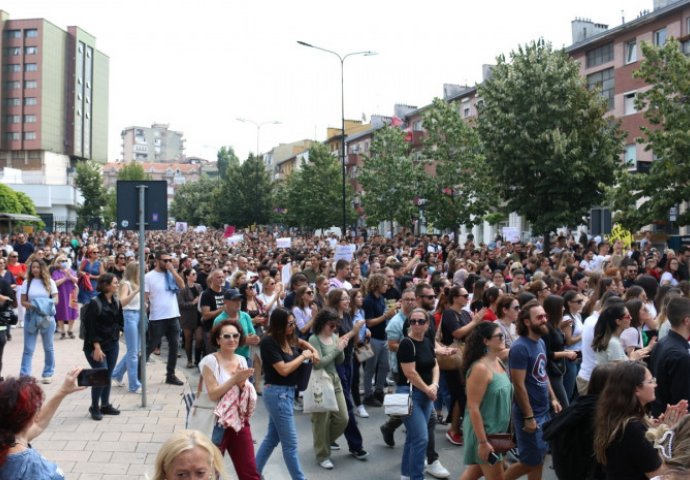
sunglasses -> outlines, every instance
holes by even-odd
[[[222,338],[226,340],[232,339],[236,340],[240,338],[240,334],[238,333],[234,333],[230,334],[225,334],[221,335]]]
[[[467,299],[469,298],[469,294],[468,293],[466,294],[460,294],[457,296],[462,297]]]
[[[287,321],[287,326],[294,327],[296,324],[297,323],[293,321],[289,321],[288,323]]]
[[[436,297],[435,295],[420,295],[420,298],[433,299],[437,298]]]
[[[424,325],[428,322],[427,321],[426,319],[412,319],[410,320],[409,321],[410,325]]]
[[[499,333],[491,336],[491,338],[497,338],[501,341],[503,341],[505,338],[505,334],[503,333]]]

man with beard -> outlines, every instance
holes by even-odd
[[[556,414],[562,409],[555,396],[550,384],[546,369],[547,359],[545,345],[541,337],[548,333],[548,318],[538,301],[533,300],[526,303],[519,312],[517,323],[517,332],[520,336],[511,346],[509,356],[509,368],[514,389],[513,416],[513,424],[519,451],[519,462],[514,464],[505,472],[504,479],[511,480],[527,475],[530,480],[541,479],[544,458],[547,452],[548,445],[543,439],[542,425],[549,419],[550,406]]]

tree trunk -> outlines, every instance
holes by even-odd
[[[550,255],[550,229],[546,228],[544,233],[543,248],[543,256],[547,259]]]

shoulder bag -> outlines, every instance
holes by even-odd
[[[452,343],[448,347],[457,349],[455,353],[451,355],[437,355],[436,358],[440,370],[451,370],[460,371],[462,363],[462,359],[464,348],[464,343],[459,340],[453,339]],[[443,323],[442,320],[436,333],[436,341],[440,343],[443,337]],[[458,313],[454,311],[454,315],[458,316]]]
[[[411,414],[413,404],[411,396],[412,390],[412,385],[410,382],[409,391],[405,393],[387,393],[384,397],[383,405],[385,414],[390,416],[401,417],[407,416]],[[408,338],[413,347],[414,355],[416,358],[416,349],[413,342]]]

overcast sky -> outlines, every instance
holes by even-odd
[[[627,21],[636,18],[641,10],[653,8],[653,0],[525,0],[521,2],[509,0],[471,2],[426,0],[417,1],[353,0],[343,2],[256,0],[155,0],[4,0],[0,5],[13,19],[42,17],[64,29],[75,24],[96,37],[98,48],[110,57],[109,161],[120,158],[120,131],[127,126],[149,126],[152,122],[169,123],[171,129],[182,131],[186,139],[186,154],[212,159],[220,145],[232,145],[242,160],[256,149],[256,127],[235,121],[238,116],[261,122],[279,120],[282,124],[261,127],[260,150],[265,151],[278,144],[306,138],[325,139],[327,126],[340,126],[340,66],[336,56],[297,45],[297,39],[343,53],[365,50],[378,51],[377,57],[350,56],[345,63],[345,118],[360,119],[375,114],[392,115],[394,103],[424,106],[443,93],[443,83],[472,84],[481,81],[481,64],[493,63],[497,54],[507,54],[521,44],[543,37],[557,47],[571,45],[571,20],[579,16],[614,27],[620,25],[623,14]]]

